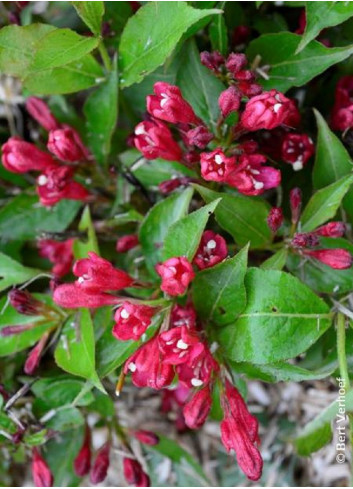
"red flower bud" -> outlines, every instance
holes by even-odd
[[[301,211],[302,199],[302,193],[300,189],[296,187],[297,188],[293,188],[290,192],[290,205],[292,217],[292,221],[293,223],[297,223],[299,219]]]
[[[155,308],[143,305],[134,304],[128,301],[125,301],[120,308],[116,310],[114,318],[116,322],[113,328],[112,333],[116,338],[124,341],[132,339],[137,341],[144,334],[151,322],[151,320],[156,311]]]
[[[121,299],[108,293],[93,290],[91,291],[83,289],[75,283],[68,284],[59,285],[55,288],[53,296],[54,302],[60,306],[66,308],[70,308],[74,309],[83,307],[92,308],[102,307],[108,305],[115,305],[121,301]]]
[[[128,484],[137,487],[150,487],[150,481],[148,475],[144,472],[142,467],[140,463],[136,460],[127,457],[123,459],[123,464],[124,476]]]
[[[219,72],[220,70],[221,65],[223,65],[225,61],[224,57],[217,51],[213,51],[212,53],[205,51],[204,51],[200,53],[200,59],[202,64],[209,69],[214,72]]]
[[[71,269],[73,262],[73,239],[57,242],[59,241],[49,240],[40,240],[38,243],[39,253],[43,258],[47,258],[53,265],[52,272],[56,277],[60,278],[69,273]]]
[[[116,249],[118,252],[122,253],[126,252],[131,249],[135,248],[139,243],[138,235],[134,234],[130,234],[121,237],[117,240]]]
[[[316,259],[334,269],[338,269],[339,270],[343,269],[347,269],[351,267],[353,260],[352,256],[350,252],[344,249],[324,249],[322,250],[303,250],[302,253],[306,255]]]
[[[90,430],[88,426],[86,426],[84,441],[82,446],[78,454],[74,460],[74,470],[76,474],[80,477],[82,477],[88,474],[90,470],[91,464],[91,435]]]
[[[35,327],[35,323],[33,324],[15,325],[3,327],[0,331],[0,335],[3,336],[10,336],[20,334],[25,331],[29,330]]]
[[[212,133],[210,133],[206,127],[201,125],[202,126],[197,126],[197,127],[188,131],[185,136],[186,143],[191,146],[195,146],[201,149],[204,149],[214,137]]]
[[[353,104],[346,108],[339,108],[336,106],[334,106],[331,115],[331,126],[333,130],[341,131],[345,131],[353,126]]]
[[[292,164],[294,171],[301,170],[313,154],[315,149],[315,147],[311,139],[305,134],[289,133],[285,134],[282,142],[282,146],[281,150],[282,160],[287,163]]]
[[[153,120],[148,121],[143,121],[136,126],[134,133],[134,144],[137,149],[142,152],[146,159],[152,159],[161,158],[170,161],[180,161],[182,156],[182,150],[173,138],[172,134],[167,125],[159,121]]]
[[[173,257],[160,264],[156,264],[156,272],[162,277],[161,290],[162,290],[172,296],[175,296],[184,294],[189,284],[193,279],[195,275],[191,263],[184,257]]]
[[[226,241],[221,235],[217,234],[210,230],[203,232],[199,246],[194,258],[193,263],[195,263],[200,270],[211,267],[222,261],[226,258],[228,253]]]
[[[24,141],[17,137],[11,137],[2,147],[2,163],[7,170],[14,173],[25,173],[32,170],[39,171],[43,171],[48,169],[57,165],[56,161],[52,157],[52,156],[40,150],[33,144]]]
[[[46,344],[49,337],[49,331],[45,332],[37,344],[31,351],[28,356],[24,366],[24,372],[28,375],[33,375],[33,374],[38,367],[43,350]]]
[[[53,487],[53,476],[46,462],[40,454],[38,448],[33,448],[32,453],[32,475],[34,483],[36,487]]]
[[[51,152],[59,159],[66,162],[74,162],[84,160],[89,157],[89,151],[84,145],[77,131],[70,127],[64,127],[66,128],[51,130],[49,133],[49,137],[47,146],[49,151]]]
[[[292,246],[296,247],[297,248],[311,248],[319,245],[319,240],[315,233],[314,232],[312,233],[296,233],[293,238],[291,242]]]
[[[316,235],[325,237],[338,238],[343,236],[345,232],[346,228],[345,224],[342,222],[336,221],[338,222],[331,222],[316,229],[314,232]]]
[[[235,75],[246,66],[247,62],[247,59],[244,53],[231,53],[228,57],[225,64],[227,69],[233,76]]]
[[[201,174],[204,179],[208,181],[212,181],[223,182],[228,174],[235,169],[236,161],[236,157],[226,157],[222,150],[220,148],[208,153],[201,153],[200,158],[201,170]]]
[[[212,404],[212,399],[210,390],[209,386],[207,386],[196,392],[193,396],[185,405],[183,409],[183,413],[187,426],[192,429],[197,429],[201,427],[205,422],[209,414]]]
[[[104,481],[107,475],[108,470],[110,462],[109,456],[110,448],[110,443],[106,442],[98,451],[90,473],[90,479],[93,484],[98,484]]]
[[[218,100],[218,104],[220,108],[222,114],[224,118],[228,116],[231,112],[236,111],[239,109],[241,101],[241,95],[235,86],[231,86],[221,93]]]
[[[283,222],[283,212],[281,208],[279,207],[273,207],[270,211],[268,216],[267,219],[267,223],[272,232],[275,234],[281,226]]]
[[[164,82],[158,82],[154,84],[154,91],[155,95],[148,95],[146,100],[147,102],[147,110],[152,116],[165,121],[173,123],[179,123],[196,124],[200,122],[189,103],[185,101],[178,87]]]
[[[185,179],[181,178],[172,178],[174,179],[167,180],[160,183],[158,187],[160,191],[163,195],[167,195],[169,194],[178,188],[184,185],[185,183],[184,184]]]
[[[60,124],[55,118],[52,114],[48,106],[42,99],[35,97],[29,97],[26,101],[26,109],[33,119],[34,119],[47,131],[51,131],[59,128]]]
[[[288,115],[290,110],[290,100],[281,93],[273,89],[273,90],[261,94],[250,99],[247,103],[244,111],[241,117],[241,124],[243,128],[249,131],[256,131],[262,129],[272,129],[283,123]]]
[[[154,446],[158,444],[159,442],[159,437],[153,432],[145,430],[138,430],[133,432],[133,436],[142,443],[147,445],[150,446]]]
[[[28,291],[16,289],[12,289],[8,294],[9,301],[12,306],[18,313],[26,315],[32,316],[38,315],[45,309],[45,305],[41,302],[34,298]]]

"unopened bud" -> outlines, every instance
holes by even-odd
[[[292,217],[292,222],[296,224],[299,220],[300,215],[301,211],[302,199],[302,194],[301,190],[298,187],[294,188],[290,191],[290,205]]]
[[[281,226],[283,222],[283,212],[281,208],[279,207],[273,207],[270,211],[268,216],[267,219],[267,223],[272,232],[275,234]]]

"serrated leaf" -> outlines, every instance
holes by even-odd
[[[76,239],[74,242],[73,249],[75,259],[87,258],[88,252],[92,251],[99,255],[98,243],[93,223],[92,222],[89,206],[86,206],[82,214],[81,219],[78,226],[79,231],[87,233],[87,239],[85,240]]]
[[[288,32],[282,32],[278,33],[268,34],[263,35],[251,42],[246,53],[251,62],[256,56],[260,56],[262,66],[269,66],[268,79],[263,79],[260,81],[265,90],[274,88],[282,92],[288,91],[291,87],[298,87],[304,85],[316,76],[323,72],[331,66],[349,57],[353,52],[353,45],[335,48],[327,48],[317,41],[311,41],[300,53],[295,54],[302,36]]]
[[[71,1],[78,14],[85,23],[97,37],[101,34],[101,26],[102,20],[104,13],[104,1]]]
[[[196,252],[209,217],[214,211],[221,199],[216,200],[181,219],[174,223],[169,229],[165,237],[163,249],[163,260],[177,256],[184,256],[191,262]]]
[[[353,174],[340,179],[336,182],[315,192],[310,199],[302,214],[301,221],[302,226],[301,229],[304,232],[312,231],[325,222],[334,217],[341,203],[343,198],[349,189],[353,182]]]
[[[250,248],[260,248],[271,241],[271,233],[266,221],[269,210],[269,206],[265,201],[252,199],[241,195],[231,195],[223,193],[215,192],[205,187],[198,185],[193,186],[207,203],[219,198],[223,198],[215,210],[215,216],[218,223],[222,228],[232,235],[238,245],[244,246],[250,241]]]
[[[200,318],[220,326],[226,325],[235,321],[237,317],[244,309],[246,305],[246,293],[244,281],[247,265],[247,247],[240,251],[233,257],[222,262],[210,268],[201,271],[197,273],[192,285],[193,302]]]
[[[40,270],[23,266],[22,264],[14,260],[10,257],[0,252],[0,291],[4,290],[9,287],[13,285],[21,284],[29,280],[42,272]]]
[[[142,80],[144,76],[153,71],[162,64],[171,53],[186,30],[199,20],[210,15],[222,12],[216,9],[208,9],[198,10],[188,6],[186,1],[177,2],[150,2],[141,7],[136,14],[129,19],[122,33],[119,50],[120,59],[119,64],[122,78],[121,83],[122,87],[127,87]]]
[[[330,326],[332,318],[328,306],[305,285],[292,275],[278,271],[253,268],[248,271],[245,280],[245,284],[247,295],[247,304],[245,309],[239,316],[235,323],[219,330],[218,340],[226,355],[231,359],[238,362],[244,361],[259,364],[271,363],[295,357],[309,348]]]

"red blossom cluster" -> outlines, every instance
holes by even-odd
[[[331,125],[332,129],[339,131],[345,131],[353,126],[353,76],[349,75],[346,75],[339,80],[336,86],[335,93],[335,100],[334,105],[331,112]]]

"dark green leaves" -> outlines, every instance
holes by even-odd
[[[202,197],[206,202],[210,202],[218,198],[223,198],[215,210],[216,219],[221,227],[233,236],[238,245],[244,246],[250,241],[250,248],[259,248],[265,245],[271,241],[271,234],[268,226],[266,220],[269,210],[269,206],[266,202],[245,197],[241,195],[231,195],[215,192],[205,187],[195,185],[196,190],[200,193]]]
[[[246,305],[246,292],[244,284],[244,279],[247,266],[247,249],[245,248],[235,256],[220,263],[215,266],[197,273],[193,283],[193,302],[200,318],[220,326],[229,324],[235,321],[237,317],[244,309]]]
[[[281,32],[279,33],[263,35],[251,42],[247,51],[248,59],[253,60],[258,54],[261,58],[261,66],[269,66],[268,79],[264,79],[260,82],[266,90],[273,88],[283,92],[287,91],[291,87],[304,85],[313,78],[324,71],[331,66],[349,57],[353,52],[353,46],[349,45],[344,47],[334,48],[327,48],[317,41],[311,41],[300,53],[295,54],[300,42],[301,37],[295,34],[288,32]]]
[[[199,20],[212,14],[221,13],[215,9],[208,9],[198,10],[188,6],[186,2],[179,2],[150,2],[145,5],[132,17],[128,21],[122,35],[120,43],[120,56],[121,82],[123,88],[142,80],[144,76],[151,72],[161,65],[171,53],[186,30]]]
[[[102,18],[104,14],[104,1],[71,1],[78,14],[85,23],[97,37],[101,34],[101,26]]]
[[[199,52],[194,41],[190,41],[184,47],[180,57],[180,67],[177,73],[177,78],[176,83],[180,88],[186,100],[190,103],[198,117],[211,127],[215,128],[219,115],[218,98],[220,94],[225,88],[221,81],[210,72],[206,67],[201,64]]]
[[[196,252],[203,232],[209,217],[214,211],[221,199],[218,199],[196,211],[181,219],[180,219],[170,227],[164,241],[163,254],[163,259],[165,260],[172,257],[179,256],[184,256],[191,262]]]
[[[209,32],[212,49],[213,50],[219,51],[222,55],[226,56],[228,52],[228,44],[227,31],[225,21],[223,15],[217,15],[211,23],[209,27]]]
[[[254,363],[270,363],[295,357],[310,347],[323,333],[331,325],[331,317],[328,306],[307,287],[294,277],[287,273],[271,270],[249,269],[245,279],[245,284],[247,295],[247,305],[235,323],[222,329],[219,334],[219,341],[226,354],[235,361],[246,361]]]
[[[20,284],[25,282],[32,278],[41,273],[41,271],[32,268],[26,267],[22,265],[8,256],[0,252],[0,291],[4,290],[10,286]]]

